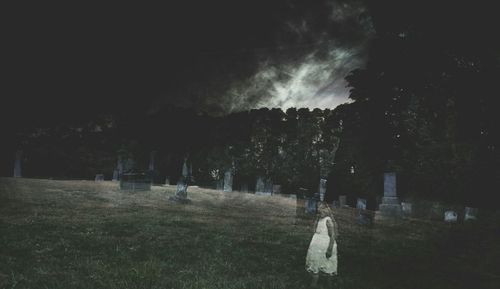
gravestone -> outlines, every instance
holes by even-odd
[[[224,187],[223,191],[226,192],[232,192],[233,176],[233,175],[231,170],[227,170],[224,175]]]
[[[272,195],[272,183],[271,183],[268,181],[264,181],[264,178],[262,177],[258,177],[257,179],[256,186],[256,190],[255,194],[258,195],[268,195],[268,196]]]
[[[95,176],[95,180],[96,182],[100,181],[104,181],[104,174],[96,174]]]
[[[335,208],[339,208],[340,206],[340,202],[338,200],[334,200],[332,203],[332,207]]]
[[[119,177],[119,174],[117,169],[116,168],[113,172],[112,182],[113,181],[118,181]]]
[[[184,178],[182,176],[177,183],[176,190],[176,192],[174,196],[169,197],[169,201],[173,202],[178,203],[186,204],[191,202],[187,197],[187,191],[188,185]]]
[[[326,192],[326,188],[327,180],[325,179],[320,179],[319,190],[319,196],[321,202],[322,200],[323,202],[324,198]]]
[[[165,179],[165,185],[170,185],[170,178],[167,176]]]
[[[150,159],[148,169],[150,171],[154,171],[155,169],[155,161],[156,151],[152,151],[150,154]]]
[[[477,220],[478,210],[477,208],[465,207],[465,214],[464,219],[465,221],[472,220]]]
[[[455,211],[449,210],[450,211],[445,211],[444,216],[444,221],[447,222],[453,222],[453,223],[458,221],[458,215]]]
[[[367,199],[366,201],[366,199],[358,198],[357,201],[356,208],[362,210],[366,210]]]
[[[393,218],[398,218],[402,217],[402,210],[400,202],[397,196],[396,185],[396,172],[384,173],[384,195],[382,199],[382,204],[379,205],[379,209],[376,214],[376,218],[384,218],[388,217]]]
[[[182,177],[185,179],[183,180],[187,180],[189,176],[189,170],[187,164],[187,158],[185,158],[184,161],[182,169]]]
[[[272,188],[272,194],[280,194],[281,192],[281,185],[273,185]]]
[[[340,208],[346,207],[347,205],[347,196],[343,195],[340,195],[339,198],[339,204]]]
[[[125,173],[121,176],[120,181],[120,189],[122,190],[137,191],[150,191],[151,189],[151,180],[149,176],[147,174],[143,173]]]
[[[23,154],[21,150],[18,150],[15,155],[14,167],[13,172],[13,177],[16,178],[21,178],[22,176],[22,156]]]
[[[402,213],[404,217],[411,217],[412,215],[412,203],[407,202],[403,202],[401,203],[402,209]]]
[[[305,213],[308,214],[315,214],[316,212],[317,201],[316,198],[312,197],[314,198],[306,198],[305,203]]]
[[[356,218],[356,222],[360,225],[370,225],[373,223],[373,219],[371,214],[369,214],[369,212],[365,210],[360,210]]]

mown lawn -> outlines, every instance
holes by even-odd
[[[304,269],[305,254],[313,231],[313,218],[300,214],[296,216],[295,201],[286,198],[259,196],[235,192],[227,193],[190,187],[187,194],[192,201],[189,205],[171,204],[166,199],[174,194],[174,187],[153,187],[151,192],[120,192],[115,182],[70,181],[0,178],[0,288],[282,288],[308,288],[310,279]],[[451,225],[438,222],[409,220],[396,224],[377,224],[371,227],[357,225],[349,208],[334,211],[340,228],[339,245],[339,275],[334,282],[335,288],[431,288],[500,288],[500,228],[495,219],[473,223]]]

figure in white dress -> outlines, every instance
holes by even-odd
[[[338,235],[338,231],[337,226],[330,208],[326,203],[322,202],[318,205],[317,218],[315,225],[315,232],[310,243],[306,258],[306,270],[312,274],[312,287],[316,287],[320,273],[330,277],[331,276],[337,275],[337,247],[336,238]],[[331,283],[331,278],[328,278],[328,283]]]

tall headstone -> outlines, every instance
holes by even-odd
[[[153,151],[150,153],[150,157],[148,169],[150,171],[154,171],[155,169],[155,161],[156,151]]]
[[[22,176],[22,156],[23,154],[21,150],[18,150],[15,155],[15,160],[14,164],[13,177],[17,178],[21,178]]]
[[[228,169],[224,174],[224,192],[232,192],[233,178],[232,170]]]
[[[402,217],[402,210],[400,202],[397,196],[396,183],[396,172],[384,173],[384,195],[382,199],[382,204],[379,205],[379,209],[376,216],[379,217],[385,217],[398,218]]]
[[[121,175],[123,175],[124,171],[124,163],[123,158],[122,156],[118,156],[117,163],[116,167],[113,173],[113,177],[112,180],[114,181],[118,181],[121,179]]]
[[[167,176],[166,175],[165,181],[165,185],[170,185],[170,178]]]
[[[119,177],[118,171],[116,168],[113,172],[112,181],[118,181]]]
[[[189,175],[189,170],[187,164],[187,158],[185,158],[184,161],[182,169],[182,176],[186,181]]]
[[[320,201],[324,201],[325,194],[326,192],[326,188],[327,180],[322,178],[323,179],[320,179],[319,187]]]

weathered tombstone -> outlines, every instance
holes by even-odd
[[[402,202],[401,204],[402,208],[402,212],[404,217],[411,217],[412,215],[412,203],[406,202]]]
[[[339,206],[342,208],[347,206],[347,196],[343,195],[340,195],[339,198]]]
[[[322,200],[323,202],[326,191],[326,188],[327,180],[322,178],[321,180],[320,178],[319,191],[319,196],[321,202]]]
[[[167,176],[165,179],[165,185],[170,185],[170,178]]]
[[[429,218],[432,220],[442,220],[442,217],[445,210],[442,204],[438,202],[433,202],[431,205],[429,214]]]
[[[148,169],[150,171],[154,171],[155,169],[155,161],[156,151],[152,151],[150,154],[150,159]]]
[[[317,201],[316,198],[312,197],[314,198],[306,198],[305,205],[305,213],[310,214],[315,214],[316,212]]]
[[[148,175],[144,173],[125,173],[121,176],[120,181],[120,190],[141,191],[150,191],[151,189],[151,181]]]
[[[257,179],[256,186],[256,190],[255,194],[258,195],[272,195],[272,182],[271,184],[271,188],[269,181],[267,181],[265,182],[263,177],[258,177]]]
[[[112,182],[113,181],[118,181],[119,177],[119,174],[117,169],[116,168],[113,172]]]
[[[184,161],[182,169],[182,176],[186,181],[188,178],[189,174],[189,170],[187,164],[187,158],[185,158]]]
[[[356,208],[362,210],[366,210],[367,199],[366,201],[366,199],[358,198],[357,201]]]
[[[22,176],[22,156],[23,154],[21,150],[18,150],[15,155],[15,160],[14,164],[13,177],[16,178],[21,178]]]
[[[176,192],[174,196],[169,197],[169,201],[186,204],[191,202],[187,197],[187,191],[188,185],[184,178],[182,176],[177,183],[176,190]]]
[[[224,192],[232,192],[233,176],[232,172],[230,169],[226,171],[224,175]]]
[[[445,211],[444,216],[444,221],[447,222],[457,222],[458,218],[458,214],[454,211],[450,210],[449,211]]]
[[[371,225],[373,222],[372,214],[371,216],[368,212],[369,211],[364,210],[360,210],[357,217],[356,218],[356,222],[361,225]]]
[[[96,174],[95,176],[95,180],[96,182],[100,181],[104,181],[104,174]]]
[[[477,220],[478,210],[477,208],[465,207],[465,213],[464,220],[466,221],[473,220]]]
[[[272,188],[272,194],[280,194],[281,192],[281,185],[273,185]]]
[[[397,196],[396,185],[396,173],[393,172],[389,173],[384,173],[384,196],[382,199],[382,204],[379,205],[379,209],[376,216],[379,217],[385,217],[398,218],[402,217],[402,210],[401,205]]]

